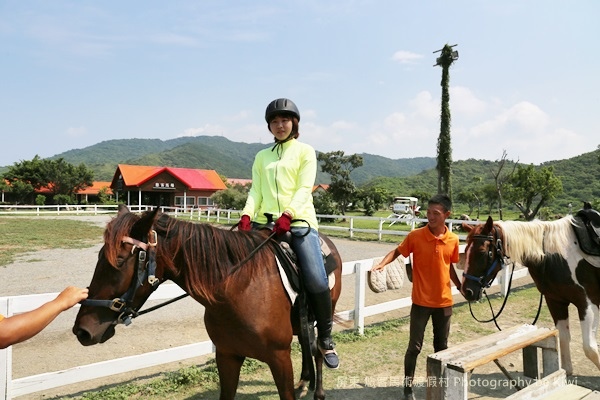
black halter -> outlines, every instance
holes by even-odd
[[[126,293],[119,297],[111,300],[87,299],[79,303],[84,306],[92,306],[105,307],[115,312],[120,313],[115,323],[130,324],[132,319],[145,312],[139,313],[139,307],[133,307],[133,300],[137,291],[146,281],[150,284],[153,291],[160,285],[160,280],[155,277],[156,269],[156,252],[157,236],[156,231],[152,230],[151,234],[153,241],[144,242],[128,237],[123,237],[122,242],[132,244],[133,246],[129,257],[134,256],[137,249],[137,258],[136,269],[130,285]]]
[[[480,240],[489,241],[491,245],[495,245],[495,251],[490,249],[488,252],[488,260],[490,261],[490,265],[487,269],[484,275],[480,276],[480,277],[465,273],[462,275],[467,279],[478,283],[481,289],[489,288],[491,285],[496,275],[494,272],[499,264],[504,267],[507,263],[507,258],[504,254],[503,245],[501,238],[497,237],[495,226],[489,235],[473,235],[474,240]]]

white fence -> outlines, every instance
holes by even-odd
[[[348,232],[349,238],[354,238],[355,233],[377,234],[377,239],[381,241],[384,235],[404,236],[409,232],[405,230],[391,229],[391,225],[397,222],[405,223],[413,230],[417,224],[428,221],[422,218],[413,218],[354,216],[326,215],[316,215],[321,219],[348,220],[348,226],[340,226],[324,224],[320,225],[320,231],[329,231]],[[0,205],[0,216],[7,215],[42,216],[78,216],[112,214],[116,213],[118,205],[53,205],[43,206],[21,205]],[[203,222],[226,223],[230,224],[238,222],[240,216],[240,211],[208,208],[204,209],[190,207],[186,208],[160,206],[161,211],[178,218],[183,218]],[[378,221],[378,229],[356,228],[355,222],[362,220]],[[141,212],[153,209],[154,206],[141,205],[141,206],[134,205],[129,207],[132,212]],[[473,224],[481,223],[477,221],[449,220],[447,222],[450,229],[456,224],[466,223]],[[464,240],[464,236],[460,236],[461,240]]]
[[[154,366],[175,361],[211,354],[214,350],[211,341],[199,343],[163,350],[52,372],[12,380],[12,353],[11,348],[0,350],[0,399],[7,399],[66,385]],[[365,305],[367,272],[372,266],[372,259],[343,262],[343,275],[355,275],[355,290],[354,309],[338,313],[341,318],[354,322],[354,328],[363,335],[365,318],[387,312],[411,306],[411,297],[404,298],[369,306]],[[98,215],[116,213],[117,205],[6,206],[0,204],[0,215],[52,216],[85,215]],[[385,235],[406,235],[409,231],[393,229],[387,229],[397,218],[388,218],[357,216],[319,215],[320,218],[345,219],[349,221],[349,226],[322,225],[321,230],[347,231],[351,239],[356,232],[377,234],[379,240]],[[205,222],[226,223],[238,222],[240,211],[232,210],[161,207],[161,211],[166,212],[176,217]],[[0,314],[8,316],[25,312],[38,307],[56,296],[56,294],[50,294],[4,297],[0,297]],[[183,293],[180,288],[172,284],[161,285],[149,300],[164,300],[173,298]],[[362,219],[378,221],[378,229],[354,228],[354,221]],[[140,212],[155,208],[151,206],[128,206],[132,212]],[[402,219],[413,228],[418,222],[426,222],[426,219]],[[464,221],[447,220],[450,225]],[[499,281],[507,281],[500,276]],[[461,245],[461,252],[465,249]]]
[[[198,343],[132,356],[80,366],[64,370],[35,375],[12,380],[12,352],[11,347],[0,351],[0,387],[0,398],[9,399],[66,385],[128,372],[213,353],[215,348],[210,340]],[[367,283],[367,271],[372,267],[373,259],[344,262],[342,275],[355,275],[355,290],[354,309],[338,312],[341,318],[354,322],[354,327],[360,334],[364,333],[365,318],[387,312],[408,307],[412,304],[410,297],[403,298],[368,306],[365,303]],[[29,311],[56,297],[57,293],[6,297],[0,297],[0,314],[8,316]],[[149,300],[164,300],[174,298],[184,292],[175,284],[166,284],[159,287]],[[505,270],[492,284],[501,286],[502,292],[506,294],[509,271]],[[528,275],[525,268],[514,272],[513,280]],[[453,286],[453,294],[459,293]],[[461,253],[465,249],[461,245]]]

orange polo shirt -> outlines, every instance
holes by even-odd
[[[1,314],[0,315],[0,321],[2,321],[5,317]]]
[[[453,298],[451,292],[450,265],[459,261],[459,237],[446,227],[445,233],[438,237],[434,236],[427,226],[410,232],[404,240],[398,247],[401,254],[406,258],[412,253],[413,284],[412,289],[412,303],[420,306],[436,308],[448,307],[453,305]]]

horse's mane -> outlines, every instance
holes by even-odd
[[[206,224],[177,220],[163,213],[155,222],[154,227],[159,237],[159,246],[157,253],[164,251],[172,257],[163,260],[171,270],[178,271],[178,275],[183,275],[186,291],[193,296],[196,295],[204,298],[209,302],[214,302],[216,289],[228,278],[232,277],[233,267],[240,266],[237,271],[245,271],[244,276],[252,278],[254,269],[261,266],[265,267],[274,260],[272,251],[259,251],[246,261],[244,261],[252,251],[258,248],[267,236],[260,232],[236,232],[218,228]],[[268,242],[264,249],[271,249],[272,244]]]
[[[540,261],[546,254],[553,253],[557,253],[564,256],[571,242],[572,233],[572,217],[569,216],[553,221],[544,221],[536,220],[527,222],[519,221],[501,221],[496,224],[504,231],[505,251],[512,261],[523,264],[523,260],[529,260]]]
[[[117,266],[117,258],[121,248],[122,238],[130,235],[131,229],[135,223],[141,218],[136,214],[127,212],[127,213],[120,214],[113,218],[111,220],[107,225],[104,234],[104,254],[109,263],[113,266]]]
[[[152,227],[158,234],[157,257],[166,269],[173,271],[179,276],[183,276],[186,291],[191,295],[201,296],[209,302],[215,302],[215,289],[231,276],[233,267],[239,264],[268,237],[262,232],[234,232],[204,224],[178,220],[170,217],[166,214],[159,214]],[[132,228],[142,217],[134,213],[127,212],[119,215],[109,222],[104,233],[104,254],[111,265],[116,266],[117,259],[122,243],[122,238],[131,235]],[[237,269],[245,272],[244,276],[252,278],[254,269],[259,266],[266,266],[268,262],[272,262],[272,251],[259,251]],[[272,244],[268,242],[264,249],[271,249]]]

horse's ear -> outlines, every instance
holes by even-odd
[[[462,222],[461,226],[464,232],[470,232],[473,228],[473,226],[464,222]]]
[[[140,238],[149,233],[153,225],[159,211],[158,207],[153,210],[145,212],[141,215],[140,219],[134,224],[131,230],[131,234],[133,237]]]
[[[123,204],[119,204],[118,207],[118,215],[124,214],[130,212],[129,208],[125,205]]]
[[[493,228],[493,220],[491,216],[489,216],[484,227],[484,230],[487,232],[491,232]]]

